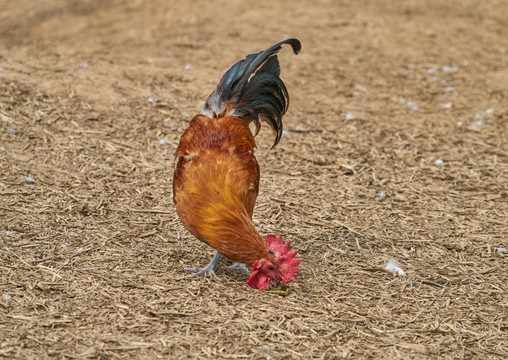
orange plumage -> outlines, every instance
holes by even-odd
[[[254,272],[247,284],[256,288],[267,288],[271,278],[288,279],[287,275],[277,273],[281,268],[293,267],[294,276],[288,282],[297,275],[299,259],[294,259],[295,251],[287,258],[269,248],[252,223],[252,218],[259,187],[260,171],[254,153],[256,144],[248,124],[254,121],[259,130],[259,119],[268,122],[277,134],[276,143],[282,132],[281,119],[287,108],[288,96],[285,86],[279,77],[280,70],[276,54],[284,43],[290,43],[296,54],[300,48],[300,42],[294,38],[277,44],[262,52],[251,55],[234,65],[224,76],[216,89],[210,96],[201,114],[196,115],[182,135],[176,153],[177,162],[173,182],[173,196],[177,212],[184,226],[197,238],[214,248],[221,254],[230,259],[248,265]],[[211,271],[216,266],[214,261]]]
[[[227,117],[220,119],[212,119],[202,115],[197,115],[192,120],[182,137],[176,152],[178,160],[174,178],[174,199],[177,211],[185,227],[196,237],[214,248],[229,259],[252,266],[255,260],[265,257],[272,257],[263,240],[251,222],[259,185],[259,167],[254,155],[255,142],[249,128],[242,119],[235,117]]]

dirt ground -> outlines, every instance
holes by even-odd
[[[506,0],[311,1],[36,1],[2,1],[0,19],[0,357],[34,359],[193,358],[302,359],[368,358],[385,359],[508,359],[508,254],[502,250],[508,248],[508,38],[506,34]],[[269,151],[273,136],[266,126],[259,135],[257,155],[262,173],[260,193],[254,216],[260,234],[281,233],[300,251],[302,269],[287,298],[247,288],[245,273],[218,268],[223,281],[207,278],[189,278],[183,267],[205,265],[214,252],[185,231],[177,218],[172,201],[173,154],[180,135],[224,73],[235,62],[289,36],[301,39],[303,50],[297,57],[285,48],[281,53],[282,76],[291,94],[290,108],[284,119],[286,132],[276,150]],[[392,258],[407,274],[400,278],[382,268]]]

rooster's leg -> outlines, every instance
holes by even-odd
[[[245,271],[250,273],[250,271],[248,267],[243,263],[238,262],[234,262],[232,265],[228,266],[225,267],[228,269],[232,269]]]
[[[196,272],[192,275],[195,276],[203,276],[210,275],[215,277],[216,279],[221,280],[215,273],[215,269],[222,255],[217,251],[216,253],[208,265],[203,268],[196,268],[186,267],[185,270],[190,271],[194,271]]]

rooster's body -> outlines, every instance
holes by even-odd
[[[173,194],[177,212],[183,224],[195,237],[216,249],[219,253],[232,260],[248,265],[254,271],[247,284],[256,288],[268,288],[270,279],[274,278],[286,283],[292,280],[298,272],[299,259],[293,259],[297,251],[289,251],[289,243],[283,244],[280,237],[268,236],[266,243],[254,227],[252,217],[259,186],[260,170],[254,154],[256,144],[248,124],[254,122],[258,132],[261,120],[268,122],[276,133],[275,146],[278,142],[282,133],[282,117],[286,111],[289,99],[286,87],[279,77],[280,69],[276,54],[284,43],[290,44],[296,54],[301,48],[300,42],[294,38],[275,45],[260,53],[251,55],[236,64],[224,75],[216,89],[209,97],[201,114],[195,116],[183,134],[176,152],[177,163],[173,184]],[[211,265],[211,274],[220,255],[216,255]]]

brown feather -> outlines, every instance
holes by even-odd
[[[275,262],[264,241],[252,224],[252,217],[259,186],[259,167],[254,155],[255,141],[247,124],[241,118],[230,116],[219,119],[200,115],[194,117],[182,136],[176,152],[177,163],[173,184],[173,196],[177,212],[186,228],[196,237],[217,250],[226,257],[232,260],[244,263],[250,266],[257,260],[263,257]]]

